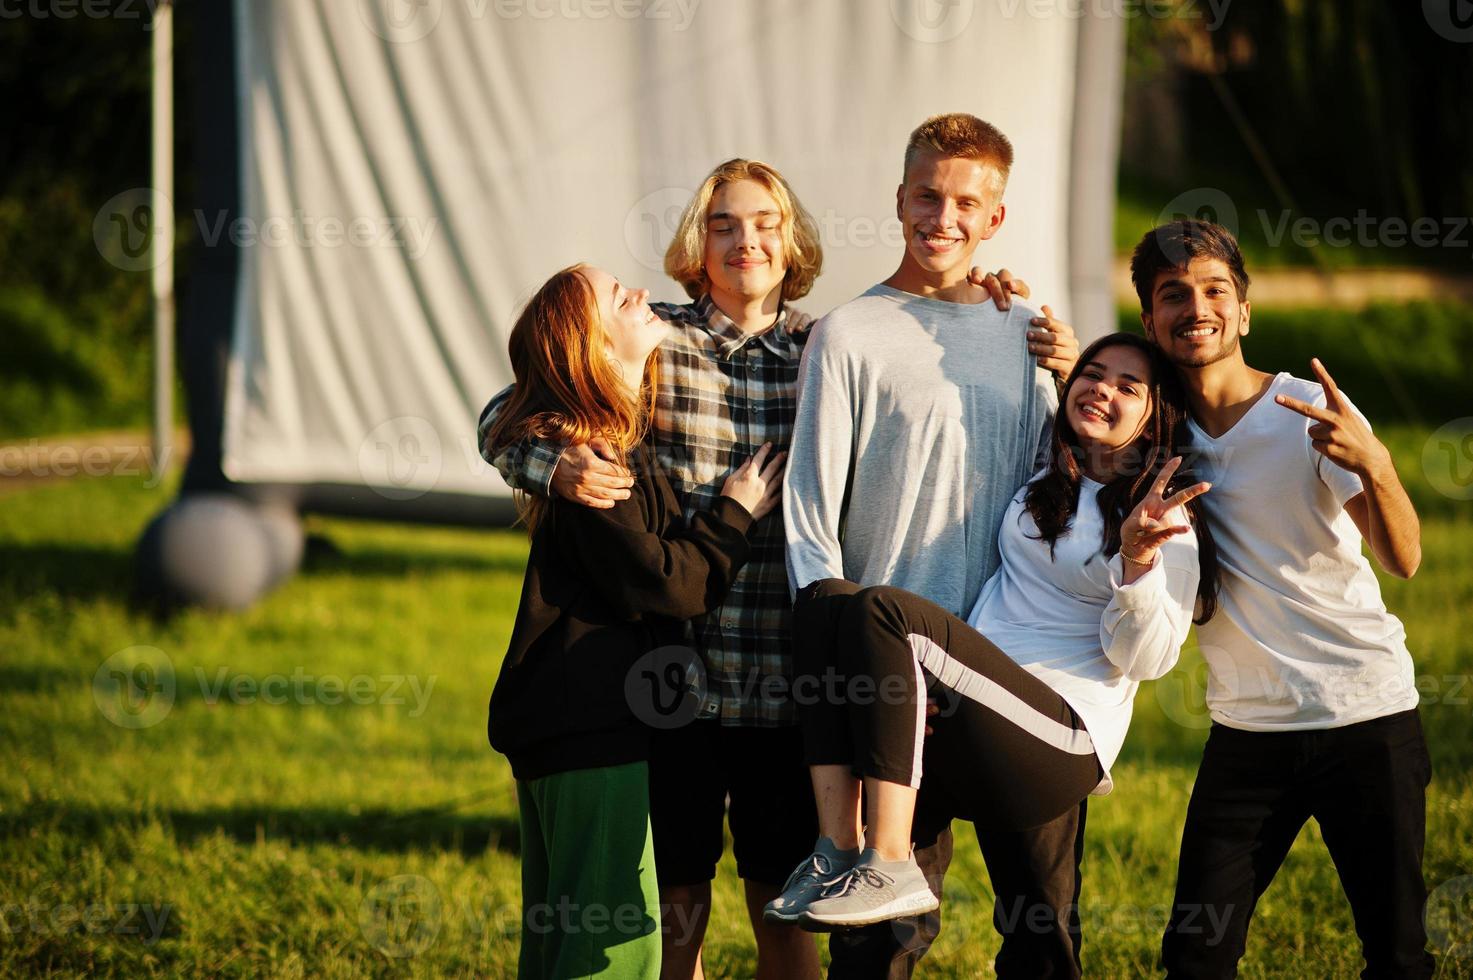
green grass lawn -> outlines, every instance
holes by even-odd
[[[129,610],[130,549],[143,524],[174,492],[125,478],[96,478],[41,486],[0,498],[0,672],[5,765],[0,773],[0,975],[510,976],[515,968],[519,891],[515,797],[508,766],[484,741],[485,706],[511,626],[526,550],[522,535],[314,519],[343,554],[315,560],[297,577],[244,615],[189,613],[162,623]],[[1199,671],[1190,648],[1178,672],[1142,690],[1113,795],[1091,805],[1083,903],[1086,973],[1109,977],[1150,974],[1173,881],[1176,847],[1203,729]],[[1387,603],[1406,620],[1419,673],[1436,684],[1423,708],[1437,774],[1429,796],[1426,873],[1430,887],[1473,873],[1473,690],[1466,686],[1473,669],[1473,521],[1469,504],[1442,497],[1425,484],[1420,461],[1429,428],[1385,430],[1424,516],[1425,565],[1413,582],[1385,581]],[[1243,976],[1341,977],[1358,973],[1360,961],[1349,909],[1312,825],[1260,905]],[[988,976],[997,941],[990,923],[991,892],[970,828],[958,824],[957,857],[947,881],[946,925],[920,976]],[[722,865],[706,958],[709,976],[750,977],[756,960],[729,857]],[[147,646],[172,664],[175,697],[130,716],[97,673],[109,656]],[[1453,917],[1466,939],[1473,917],[1466,899]]]

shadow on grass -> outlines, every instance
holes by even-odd
[[[65,543],[4,544],[4,560],[0,562],[0,600],[23,601],[51,593],[69,599],[89,600],[110,598],[127,601],[135,600],[135,568],[132,547],[112,548]],[[347,553],[312,554],[304,563],[301,575],[346,575],[366,577],[401,577],[407,574],[429,575],[444,572],[471,572],[522,576],[526,559],[512,555],[487,555],[363,549]]]
[[[133,565],[131,552],[127,550],[72,544],[5,544],[5,559],[0,562],[0,596],[20,600],[53,593],[67,598],[90,599],[109,597],[126,598],[132,589]]]
[[[179,809],[137,811],[122,808],[46,803],[0,813],[0,839],[11,840],[55,831],[73,839],[100,838],[158,821],[180,843],[187,844],[220,833],[243,844],[286,842],[296,845],[327,843],[383,852],[452,851],[473,857],[491,849],[515,856],[520,853],[519,827],[515,817],[460,814],[451,806],[404,809],[370,808],[355,812],[339,808],[315,807],[277,807],[253,805],[187,810]]]
[[[311,548],[303,564],[301,574],[309,576],[342,574],[385,577],[399,577],[409,574],[431,574],[446,572],[500,573],[521,576],[525,570],[526,560],[524,556],[481,554],[462,552],[421,552],[366,548],[343,552],[333,548]]]

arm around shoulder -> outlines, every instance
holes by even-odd
[[[644,480],[636,481],[629,498],[606,509],[596,509],[556,499],[550,519],[559,522],[554,530],[559,548],[580,570],[589,583],[619,615],[632,621],[648,614],[686,620],[718,607],[750,552],[746,534],[752,523],[751,516],[739,503],[721,497],[709,511],[699,512],[688,526],[675,514],[661,532],[656,510],[669,504]]]
[[[565,448],[564,444],[529,436],[508,443],[494,450],[488,444],[488,437],[515,390],[515,385],[511,385],[496,394],[482,411],[478,426],[478,446],[482,457],[497,469],[509,487],[550,498],[552,477]]]

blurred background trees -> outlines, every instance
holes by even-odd
[[[1224,190],[1236,203],[1245,244],[1263,246],[1259,208],[1269,211],[1271,227],[1278,227],[1282,210],[1321,221],[1365,211],[1374,218],[1449,219],[1473,215],[1473,40],[1451,41],[1433,28],[1437,4],[1455,18],[1460,0],[1390,3],[1379,0],[1235,0],[1218,17],[1206,0],[1176,3],[1174,17],[1141,16],[1130,19],[1120,177],[1127,206],[1145,206],[1197,186]],[[1329,263],[1435,265],[1473,274],[1473,231],[1464,231],[1464,247],[1336,249]],[[1260,262],[1309,265],[1315,258],[1286,238],[1280,247],[1253,256]],[[1473,4],[1469,6],[1467,33],[1473,36]]]
[[[1277,0],[1119,0],[1129,16],[1126,93],[1119,178],[1117,245],[1123,254],[1183,192],[1210,187],[1230,198],[1252,267],[1419,266],[1473,276],[1473,229],[1463,229],[1461,246],[1441,243],[1454,221],[1473,215],[1473,40],[1453,41],[1433,28],[1437,17],[1456,18],[1466,0],[1412,2]],[[0,19],[0,85],[9,96],[0,128],[0,438],[144,423],[148,408],[149,301],[146,275],[122,271],[101,260],[91,234],[98,209],[114,195],[149,183],[149,0],[89,2],[110,16],[83,16],[80,6],[46,0],[16,0]],[[1432,218],[1444,223],[1438,246],[1304,248],[1277,231],[1298,217],[1352,219],[1361,211],[1378,220]],[[190,5],[207,0],[182,0],[175,22],[179,293],[186,293],[196,228],[190,217],[194,120]],[[37,1],[49,16],[28,14]]]
[[[148,274],[122,271],[102,260],[93,238],[93,221],[102,205],[118,193],[150,184],[150,7],[141,0],[112,2],[113,17],[85,17],[75,6],[71,17],[28,15],[30,0],[9,4],[0,25],[0,90],[8,94],[6,111],[0,114],[0,440],[33,434],[146,423],[149,405],[151,314]],[[189,16],[179,16],[175,28],[177,175],[179,197],[187,202],[191,180],[192,109]],[[189,242],[180,238],[180,285],[186,286]]]

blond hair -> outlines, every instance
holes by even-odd
[[[905,153],[903,183],[917,154],[924,150],[931,150],[947,158],[963,158],[977,160],[991,165],[996,173],[994,191],[1000,195],[1006,184],[1013,160],[1013,148],[1008,138],[992,125],[968,113],[948,113],[929,117],[910,134]]]
[[[790,302],[808,294],[821,270],[822,252],[817,225],[793,193],[786,181],[775,169],[759,161],[736,158],[718,165],[705,179],[684,211],[665,256],[665,272],[681,284],[691,298],[698,298],[710,290],[705,267],[705,250],[707,234],[707,213],[716,190],[724,184],[742,180],[751,180],[763,186],[777,203],[780,215],[780,233],[786,270],[782,286],[782,299]]]

